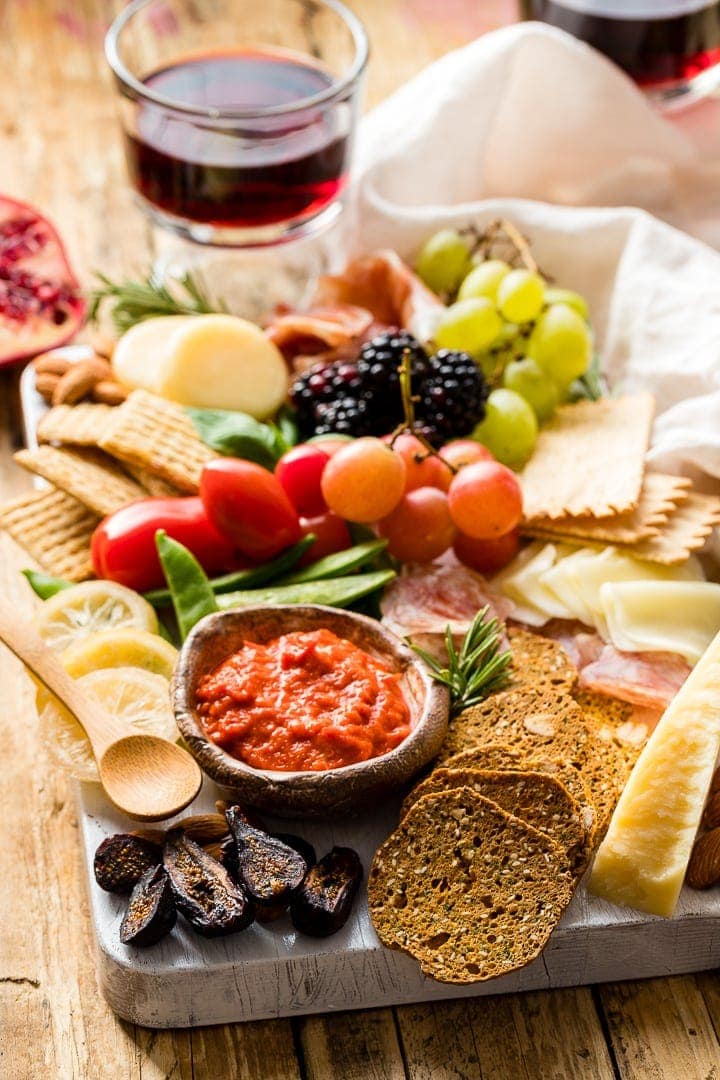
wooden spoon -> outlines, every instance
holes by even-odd
[[[4,602],[0,602],[0,639],[54,695],[77,720],[89,739],[97,764],[101,783],[108,797],[117,808],[132,818],[144,821],[157,821],[173,816],[189,804],[199,792],[202,782],[202,773],[196,761],[181,747],[165,739],[138,731],[135,727],[108,713],[71,679],[56,656],[33,629],[19,621],[16,615]]]

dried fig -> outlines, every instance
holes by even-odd
[[[202,847],[186,836],[181,829],[173,829],[167,834],[163,855],[163,862],[171,883],[176,905],[195,931],[207,937],[224,935],[242,930],[252,922],[254,917],[253,905],[243,888],[232,879],[223,865],[205,852]]]
[[[363,873],[361,862],[356,852],[349,848],[335,847],[309,870],[296,896],[291,903],[290,912],[293,925],[300,931],[311,936],[324,937],[336,933],[348,919]]]
[[[317,858],[315,850],[312,844],[303,838],[295,834],[281,833],[271,833],[273,837],[290,847],[294,848],[303,858],[309,868],[317,863]]]
[[[147,870],[138,881],[131,894],[127,910],[120,927],[120,939],[123,944],[144,947],[155,944],[172,930],[176,922],[177,914],[171,885],[167,873],[160,864]]]
[[[308,868],[305,859],[292,847],[249,824],[243,812],[235,807],[230,807],[225,814],[236,846],[238,863],[237,879],[244,887],[255,903],[257,910],[266,917],[274,918],[281,914],[302,882]]]
[[[94,858],[94,872],[97,883],[104,890],[113,893],[129,893],[146,871],[162,862],[162,852],[159,846],[143,838],[129,834],[115,834],[101,842],[96,851]]]

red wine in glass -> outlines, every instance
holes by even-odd
[[[527,19],[538,19],[567,31],[601,51],[622,68],[639,84],[648,90],[676,94],[688,89],[694,79],[720,63],[720,0],[577,0],[521,0],[522,16]]]
[[[202,118],[144,101],[138,103],[134,125],[125,132],[127,162],[132,182],[147,201],[173,217],[221,227],[257,227],[313,217],[337,197],[345,183],[349,151],[349,123],[343,123],[340,110],[350,108],[347,104],[312,105],[280,115],[264,114],[224,122],[221,118],[205,124]],[[258,51],[215,52],[183,58],[144,77],[143,83],[158,95],[208,110],[262,110],[272,106],[291,106],[333,86],[332,75],[309,59],[286,52]]]

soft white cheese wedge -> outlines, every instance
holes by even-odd
[[[683,655],[692,666],[698,661],[720,628],[720,584],[700,581],[656,581],[646,580],[603,584],[600,590],[600,598],[612,643],[621,651],[665,651]]]
[[[493,584],[516,604],[514,617],[530,625],[542,626],[552,618],[572,618],[573,616],[553,595],[545,590],[541,582],[546,572],[554,566],[559,553],[558,548],[554,545],[535,542],[530,545],[503,571],[494,578]]]
[[[288,371],[281,353],[257,325],[232,315],[215,314],[192,317],[179,331],[173,334],[159,364],[157,392],[180,404],[202,408],[217,408],[242,411],[262,421],[275,413],[285,399],[288,387]]]
[[[592,548],[582,548],[558,560],[554,566],[541,577],[542,584],[549,595],[555,598],[555,602],[567,612],[562,618],[577,619],[588,626],[593,626],[593,611],[585,604],[578,588],[578,583],[582,580],[586,567],[592,564],[597,557],[597,551]]]
[[[194,318],[193,316],[163,316],[149,319],[135,325],[121,337],[113,353],[112,364],[116,379],[129,389],[144,389],[151,392],[158,392],[158,372],[174,333]]]
[[[589,885],[591,892],[617,904],[671,918],[676,906],[720,747],[720,639],[717,635],[662,717],[641,754],[621,795],[606,835],[597,852]]]

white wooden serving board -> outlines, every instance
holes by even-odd
[[[381,946],[369,920],[364,883],[346,927],[333,936],[319,940],[296,933],[287,916],[269,925],[254,924],[239,934],[209,940],[196,935],[180,917],[171,935],[149,949],[133,949],[120,944],[118,931],[127,900],[103,892],[93,880],[92,855],[104,836],[135,827],[108,805],[98,785],[81,784],[80,807],[101,991],[120,1017],[147,1027],[183,1027],[557,987],[698,971],[720,965],[720,893],[683,890],[675,918],[665,920],[614,906],[589,896],[582,884],[540,958],[525,969],[506,977],[472,985],[453,986],[425,978],[412,958]],[[319,858],[335,844],[353,846],[361,856],[366,876],[374,851],[397,822],[398,802],[385,803],[371,815],[325,823],[265,818],[271,827],[300,834],[313,842]],[[189,814],[212,810],[220,792],[208,781]]]

